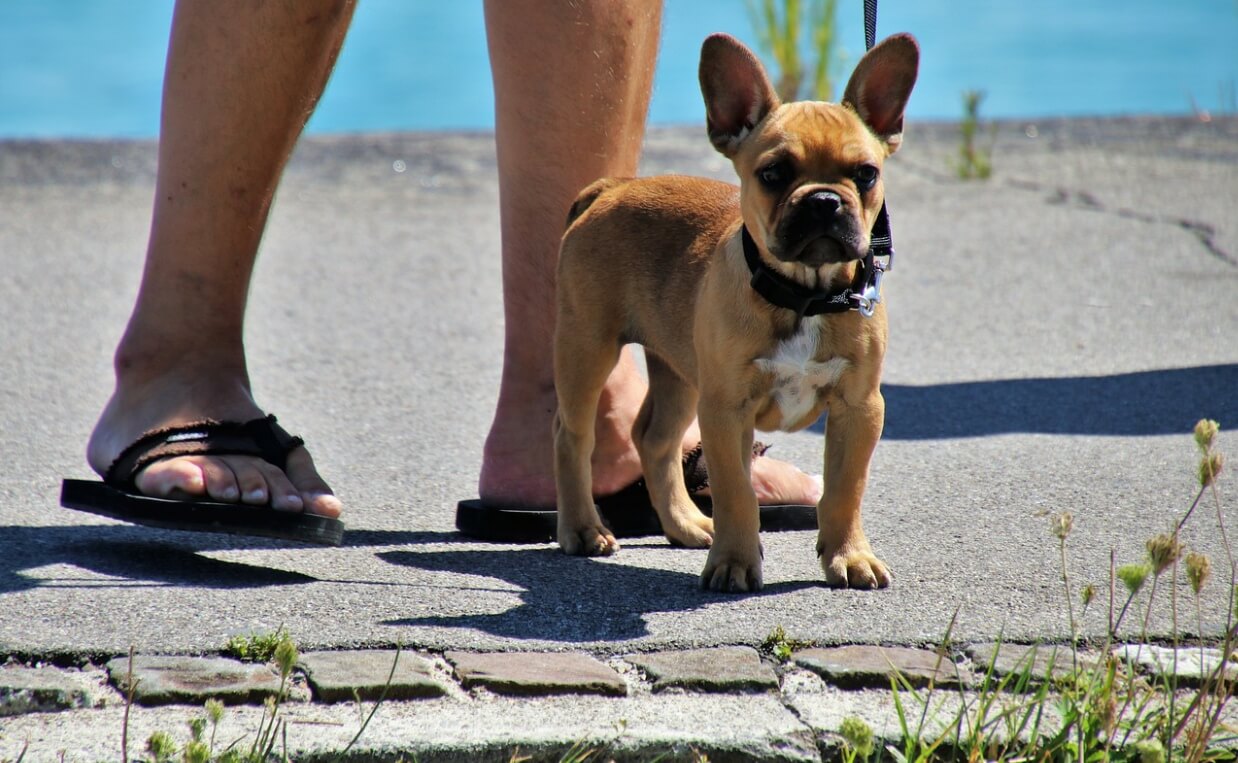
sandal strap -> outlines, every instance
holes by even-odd
[[[145,467],[156,461],[168,458],[192,455],[249,455],[258,457],[282,470],[286,468],[287,455],[305,443],[301,438],[290,434],[279,425],[274,414],[243,423],[208,420],[148,432],[125,449],[110,466],[103,479],[107,484],[127,490],[133,490],[136,477]]]
[[[702,445],[698,444],[684,455],[683,462],[684,481],[690,495],[696,494],[709,487],[709,476]],[[764,455],[771,446],[759,441],[754,441],[752,449],[752,456],[753,460]]]

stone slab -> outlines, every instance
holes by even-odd
[[[409,699],[444,696],[449,690],[434,674],[434,664],[430,661],[409,651],[401,651],[397,654],[396,650],[343,650],[337,651],[307,653],[300,657],[299,665],[305,672],[315,700],[326,702],[351,701],[355,698],[368,701]]]
[[[1221,664],[1222,652],[1217,649],[1184,646],[1177,648],[1148,645],[1124,645],[1114,649],[1113,653],[1119,660],[1132,662],[1155,676],[1164,677],[1176,674],[1179,686],[1196,688],[1200,686],[1205,678],[1214,673]],[[1238,679],[1238,666],[1232,658],[1226,662],[1226,676],[1232,682]]]
[[[865,645],[852,645],[832,648],[811,648],[795,652],[792,657],[793,663],[816,673],[828,682],[843,688],[890,688],[892,678],[899,675],[916,687],[928,685],[930,681],[939,686],[971,685],[972,678],[966,670],[958,666],[948,657],[939,658],[935,651],[903,647],[885,647]]]
[[[343,759],[350,761],[414,761],[421,763],[510,763],[515,760],[558,761],[583,758],[582,751],[592,751],[589,762],[646,763],[657,760],[667,763],[818,763],[820,758],[813,734],[774,694],[641,693],[622,698],[595,696],[448,698],[385,702]],[[60,752],[68,748],[67,763],[93,763],[118,760],[124,707],[19,716],[5,721],[0,741],[0,760],[16,759],[27,739],[31,742],[24,761],[60,762]],[[281,717],[289,723],[288,758],[304,763],[336,761],[358,732],[361,721],[353,704],[292,703],[281,708]],[[182,745],[187,738],[187,721],[202,714],[202,709],[181,705],[132,708],[129,720],[131,757],[139,756],[148,737],[155,729],[171,732]],[[239,740],[246,751],[260,722],[261,707],[228,707],[216,739]]]
[[[615,696],[627,695],[627,685],[615,671],[591,656],[579,653],[529,653],[525,652],[479,653],[448,651],[444,656],[454,666],[456,674],[466,689],[481,687],[498,694],[515,695],[596,694]]]
[[[778,689],[778,678],[771,666],[762,662],[756,650],[748,647],[719,647],[713,648],[660,652],[628,656],[626,661],[638,667],[653,680],[653,691],[658,692],[673,688],[707,692],[770,691]]]
[[[228,704],[259,703],[278,694],[281,680],[270,667],[262,664],[249,664],[226,658],[171,656],[137,656],[133,657],[134,702],[147,706],[182,703],[199,705],[212,698]],[[111,683],[123,694],[127,694],[129,685],[129,657],[110,660],[107,667]]]
[[[1033,646],[1005,643],[1001,644],[989,643],[970,646],[966,651],[974,663],[974,671],[977,675],[984,674],[992,664],[995,676],[1001,677],[1017,675],[1026,670],[1031,678],[1039,682],[1068,675],[1074,667],[1070,646],[1061,645],[1043,645]],[[1079,654],[1079,667],[1087,668],[1096,664],[1095,655]]]
[[[101,703],[105,694],[102,684],[102,674],[90,674],[47,666],[33,667],[13,665],[0,667],[0,717],[10,716],[33,712],[50,712],[93,707]]]

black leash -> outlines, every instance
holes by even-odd
[[[879,212],[870,235],[870,255],[877,257],[887,257],[888,261],[883,267],[883,271],[892,269],[894,254],[891,226],[885,200]],[[864,0],[864,19],[866,50],[871,50],[876,42],[877,0]]]
[[[870,49],[875,45],[876,37],[877,0],[864,0],[865,37],[866,43],[866,50]]]

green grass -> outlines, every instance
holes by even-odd
[[[1234,685],[1228,675],[1238,643],[1237,590],[1233,552],[1226,534],[1221,498],[1216,483],[1225,461],[1215,449],[1217,423],[1204,420],[1194,430],[1199,451],[1198,492],[1171,530],[1146,540],[1144,558],[1119,566],[1114,559],[1110,580],[1108,631],[1089,661],[1084,659],[1074,603],[1077,594],[1082,612],[1096,602],[1095,585],[1075,586],[1067,566],[1066,544],[1075,524],[1068,511],[1051,516],[1050,530],[1058,545],[1071,636],[1069,667],[1041,682],[1031,675],[1035,651],[1013,672],[999,678],[995,667],[1001,644],[975,690],[958,689],[956,709],[946,710],[946,695],[931,685],[920,693],[899,675],[892,682],[891,693],[899,723],[899,742],[878,750],[872,742],[872,730],[859,718],[848,719],[841,734],[843,761],[891,760],[900,763],[935,763],[939,761],[1130,761],[1134,763],[1229,761],[1238,759],[1235,736],[1221,722]],[[1148,625],[1159,585],[1171,586],[1172,647],[1206,647],[1203,635],[1187,645],[1180,635],[1178,583],[1183,575],[1191,592],[1196,634],[1203,634],[1201,600],[1212,577],[1212,560],[1202,553],[1188,550],[1181,541],[1182,530],[1206,502],[1213,508],[1229,574],[1221,589],[1227,603],[1227,621],[1219,640],[1220,661],[1197,688],[1187,689],[1174,671],[1148,676],[1131,660],[1115,656],[1114,649],[1126,618],[1139,617],[1139,643],[1149,643]],[[950,647],[951,621],[938,653],[945,654]]]
[[[805,98],[826,101],[833,100],[834,74],[841,62],[837,37],[836,10],[838,0],[744,0],[761,50],[770,59],[775,87],[781,101],[793,101]],[[802,54],[805,49],[812,51],[812,57],[807,61]]]
[[[224,654],[245,662],[270,662],[274,660],[280,644],[289,639],[288,634],[282,625],[274,631],[239,635],[231,637],[226,643],[223,650]]]
[[[960,124],[960,144],[959,153],[955,166],[956,173],[960,179],[988,179],[992,173],[992,131],[990,131],[990,142],[988,146],[980,146],[978,137],[981,126],[980,113],[980,105],[985,97],[982,91],[971,90],[963,92],[963,118]]]
[[[811,642],[792,638],[786,633],[782,625],[778,623],[760,646],[760,650],[781,662],[787,662],[795,651],[813,646]]]

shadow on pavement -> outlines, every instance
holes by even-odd
[[[78,525],[70,526],[0,526],[0,594],[47,586],[91,588],[145,584],[216,589],[241,589],[316,583],[319,578],[298,572],[202,556],[200,552],[238,549],[251,550],[291,548],[300,546],[268,539],[210,533],[187,533],[121,525]],[[387,546],[461,541],[458,533],[361,530],[346,531],[345,546]],[[22,575],[22,571],[58,564],[69,565],[117,580],[68,576],[61,578]]]
[[[735,596],[700,591],[696,574],[564,556],[556,546],[525,549],[449,551],[391,551],[378,554],[389,563],[427,570],[497,578],[516,586],[522,604],[500,613],[414,618],[383,621],[382,625],[472,628],[496,636],[520,639],[572,642],[618,641],[640,638],[650,634],[644,617],[650,613],[686,611],[736,601]],[[806,581],[767,585],[757,596],[775,595],[805,588],[822,586],[820,582]],[[664,553],[682,554],[695,552],[667,547]],[[746,602],[755,595],[745,594]]]
[[[1178,435],[1190,432],[1200,418],[1216,419],[1224,427],[1238,425],[1238,363],[1088,377],[1014,379],[921,386],[882,384],[886,405],[884,439],[916,440],[983,436],[1014,433],[1126,436]],[[810,426],[811,432],[824,433],[825,418]]]

